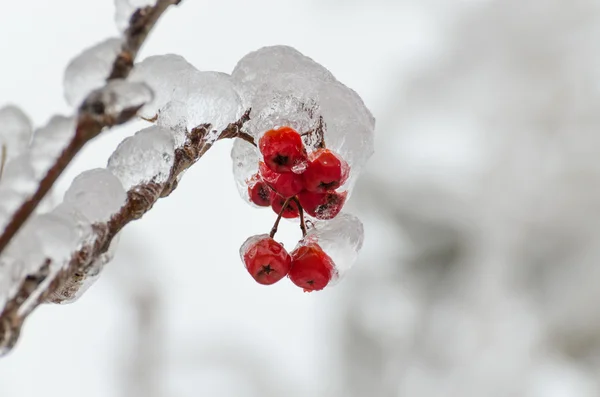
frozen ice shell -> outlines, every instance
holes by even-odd
[[[29,155],[25,153],[14,159],[7,164],[0,182],[0,229],[7,224],[15,211],[27,200],[33,195],[38,185]]]
[[[17,156],[26,150],[31,141],[32,131],[32,123],[24,112],[18,107],[12,105],[8,105],[0,108],[0,157],[3,146],[6,155],[5,162]]]
[[[121,31],[125,31],[129,25],[129,22],[134,12],[139,8],[143,8],[149,6],[154,6],[158,0],[115,0],[115,21],[117,28]]]
[[[37,236],[41,244],[42,251],[45,257],[52,260],[51,268],[55,271],[63,267],[66,263],[72,254],[78,247],[80,243],[80,238],[76,222],[73,217],[63,213],[50,213],[37,215],[31,218],[27,225]]]
[[[26,275],[30,273],[34,272],[42,266],[45,259],[43,253],[40,240],[31,228],[24,227],[15,235],[0,258],[0,282],[8,286],[8,290],[4,289],[0,289],[8,292],[8,297],[13,297],[16,293]]]
[[[143,105],[152,101],[153,95],[152,90],[145,83],[139,82],[130,82],[120,79],[115,79],[106,84],[105,86],[93,92],[88,96],[89,100],[84,103],[82,108],[92,112],[96,112],[95,108],[98,104],[102,104],[102,113],[117,117],[126,110],[130,110],[139,108]]]
[[[159,126],[153,126],[142,130],[121,142],[108,161],[108,169],[119,179],[126,190],[137,185],[150,182],[163,183],[168,179],[174,159],[174,140],[172,134],[166,129]]]
[[[237,138],[234,141],[231,153],[234,180],[239,193],[243,200],[252,205],[252,204],[249,198],[247,181],[258,172],[258,165],[260,157],[260,154],[257,148],[244,140]]]
[[[87,49],[70,62],[65,71],[64,78],[64,90],[67,103],[71,106],[78,107],[90,92],[103,86],[112,69],[114,61],[121,50],[122,44],[122,40],[118,38],[110,38]]]
[[[284,126],[288,126],[300,132],[306,132],[316,127],[319,115],[317,102],[319,90],[322,81],[307,77],[291,74],[280,74],[260,86],[250,104],[251,110],[251,120],[245,124],[244,130],[250,134],[257,140],[268,130]]]
[[[159,109],[156,124],[162,127],[170,129],[173,135],[176,148],[182,147],[185,143],[187,136],[188,129],[187,122],[189,118],[187,105],[183,102],[174,100],[175,101],[169,101],[163,108]]]
[[[358,254],[362,247],[364,238],[364,229],[361,221],[353,215],[345,213],[341,213],[332,220],[322,221],[315,221],[313,227],[308,231],[307,238],[316,240],[324,251],[328,254],[335,263],[337,272],[339,278],[343,277],[356,261]]]
[[[54,208],[51,212],[53,214],[70,219],[75,223],[77,235],[79,236],[80,245],[89,244],[93,243],[95,236],[90,220],[74,206],[70,203],[63,202]]]
[[[163,119],[177,119],[183,115],[187,116],[185,126],[189,130],[201,124],[211,123],[214,130],[221,131],[230,123],[237,121],[243,112],[240,98],[229,75],[217,72],[200,72],[182,57],[177,55],[168,54],[159,56],[153,56],[136,65],[129,77],[130,81],[144,81],[150,86],[154,93],[154,100],[141,109],[140,116],[145,118],[150,119],[163,112]],[[166,104],[173,101],[185,104],[187,108],[185,113],[176,107],[166,108]],[[168,113],[172,110],[177,112],[171,117]]]
[[[113,259],[117,249],[120,237],[118,233],[112,240],[107,251],[99,256],[92,264],[85,278],[79,288],[70,298],[63,301],[60,303],[65,304],[72,303],[76,301],[98,280],[105,265]]]
[[[33,139],[31,146],[31,155],[33,167],[35,171],[36,178],[40,179],[44,177],[49,169],[72,140],[75,134],[77,124],[77,120],[73,117],[53,116],[46,126],[38,129],[34,132]]]
[[[240,246],[239,253],[242,263],[244,263],[245,265],[244,255],[249,252],[250,248],[256,243],[262,240],[271,237],[267,234],[260,234],[262,235],[257,235],[251,236]]]
[[[268,130],[282,126],[289,126],[301,133],[313,131],[319,126],[321,117],[326,147],[342,156],[350,167],[350,176],[342,189],[350,193],[356,181],[374,151],[374,133],[375,121],[372,115],[356,92],[336,81],[323,81],[310,77],[288,73],[279,75],[265,82],[257,91],[251,102],[252,118],[243,128],[257,140]],[[307,144],[308,151],[316,149]]]
[[[80,212],[88,219],[90,223],[107,222],[125,203],[127,196],[122,184],[119,179],[106,169],[99,168],[83,172],[75,178],[64,196],[64,202],[71,205]]]
[[[237,86],[243,101],[244,107],[250,107],[250,103],[257,89],[266,82],[270,81],[274,77],[279,74],[290,74],[315,78],[322,81],[336,81],[335,77],[324,67],[308,57],[302,54],[293,47],[279,45],[275,46],[264,47],[245,56],[237,63],[232,73],[232,77]]]

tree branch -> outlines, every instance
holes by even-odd
[[[53,280],[47,280],[49,261],[37,273],[28,276],[19,289],[16,295],[9,300],[0,316],[0,353],[9,351],[16,342],[23,322],[36,307],[45,302],[61,303],[72,299],[88,277],[95,260],[108,250],[112,240],[122,228],[130,222],[140,218],[151,209],[159,198],[168,196],[177,186],[181,174],[190,167],[212,147],[214,140],[210,138],[211,124],[204,124],[193,129],[187,135],[185,145],[175,150],[175,159],[168,179],[165,183],[159,184],[152,182],[132,187],[127,193],[126,203],[108,222],[93,225],[94,236],[93,243],[84,246],[73,254],[67,266],[57,274]],[[229,125],[216,140],[238,137],[245,139],[252,139],[241,131],[242,127],[250,118],[248,109],[238,121]]]
[[[13,215],[11,219],[0,236],[0,255],[14,236],[31,215],[62,173],[86,143],[95,137],[105,128],[109,128],[126,122],[135,116],[139,108],[127,109],[117,117],[105,114],[103,106],[99,103],[95,91],[89,94],[78,111],[76,131],[72,139],[40,182],[36,191],[29,199],[25,201]],[[179,4],[182,0],[157,0],[156,4],[136,11],[131,17],[129,26],[125,32],[125,38],[122,50],[115,60],[107,82],[114,79],[127,77],[133,66],[137,54],[157,21],[168,7],[175,4]]]

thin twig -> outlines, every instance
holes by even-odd
[[[124,123],[134,117],[138,109],[129,109],[116,118],[108,115],[95,113],[91,104],[93,100],[90,93],[79,110],[76,130],[72,139],[40,182],[35,193],[16,211],[0,236],[0,255],[10,241],[30,216],[66,168],[86,143],[95,137],[106,127],[110,127]],[[107,80],[127,77],[132,68],[136,57],[140,49],[156,22],[168,7],[175,4],[179,4],[181,0],[158,0],[156,5],[137,10],[133,15],[128,28],[125,33],[125,38],[122,50],[115,60],[110,74]]]
[[[304,215],[304,211],[302,206],[300,203],[299,199],[295,196],[294,195],[293,199],[297,205],[299,210],[300,222],[300,228],[302,232],[302,238],[306,237],[307,233],[307,229],[306,227]]]
[[[279,224],[284,212],[292,199],[292,197],[288,198],[287,198],[283,205],[271,230],[269,235],[272,239],[274,237],[278,229]]]

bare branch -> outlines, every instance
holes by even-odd
[[[0,353],[9,351],[16,341],[23,322],[36,307],[45,302],[59,303],[70,300],[77,292],[93,269],[93,262],[107,251],[113,239],[123,227],[132,221],[140,218],[151,209],[159,198],[168,196],[176,187],[183,172],[190,167],[211,148],[215,140],[210,138],[211,124],[204,124],[193,129],[187,135],[186,142],[182,147],[175,150],[175,159],[168,179],[165,183],[159,184],[152,182],[132,187],[127,193],[126,204],[113,216],[109,222],[93,225],[94,238],[92,243],[83,247],[73,254],[69,263],[53,280],[47,280],[48,273],[43,267],[38,273],[28,276],[15,296],[9,300],[0,316]],[[249,110],[236,122],[231,124],[218,136],[217,140],[244,136],[249,139],[241,130],[243,125],[250,119]],[[50,263],[46,263],[46,270]]]
[[[25,222],[31,215],[65,169],[86,143],[95,137],[105,128],[109,128],[124,123],[134,117],[137,112],[138,108],[128,109],[116,117],[105,114],[103,107],[98,105],[96,92],[92,92],[84,101],[78,112],[78,119],[75,133],[71,141],[65,148],[54,164],[40,182],[36,191],[13,215],[10,221],[0,236],[0,254]],[[107,80],[127,77],[132,68],[136,57],[140,49],[156,22],[168,7],[175,4],[179,4],[182,0],[157,0],[156,5],[137,10],[132,16],[128,28],[125,33],[125,39],[121,52],[114,61],[112,70]]]

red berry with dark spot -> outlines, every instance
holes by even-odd
[[[335,272],[334,262],[330,258],[317,243],[312,242],[300,246],[291,253],[292,259],[292,267],[288,275],[291,281],[296,285],[304,289],[304,292],[308,292],[321,290],[327,286]]]
[[[276,214],[280,213],[284,205],[287,200],[287,198],[281,196],[273,192],[272,191],[271,198],[271,206],[273,210]],[[299,209],[297,204],[295,200],[290,200],[282,214],[282,218],[295,218],[299,216]]]
[[[349,166],[344,160],[333,152],[327,149],[320,149],[311,154],[309,163],[307,168],[303,174],[304,186],[306,190],[318,193],[323,193],[327,191],[334,190],[344,184],[348,177],[349,173]]]
[[[263,181],[283,197],[291,197],[297,194],[302,190],[304,186],[302,176],[294,173],[285,173],[281,174],[273,171],[263,162],[259,162],[259,173]]]
[[[293,172],[300,173],[306,168],[307,156],[300,134],[290,127],[282,127],[277,129],[267,131],[259,140],[259,148],[264,158],[266,165],[272,170],[279,173],[288,173]]]
[[[271,190],[258,174],[255,174],[248,182],[248,191],[249,197],[251,202],[259,206],[265,207],[270,205],[270,196]]]
[[[311,216],[321,220],[327,220],[332,219],[340,213],[346,200],[347,192],[339,193],[334,191],[323,193],[316,193],[305,191],[298,194],[298,198],[303,209]]]
[[[278,281],[287,275],[291,267],[291,255],[284,249],[283,245],[277,242],[272,238],[267,235],[252,236],[243,244],[240,250],[240,254],[247,270],[258,283],[265,285],[269,285]]]

